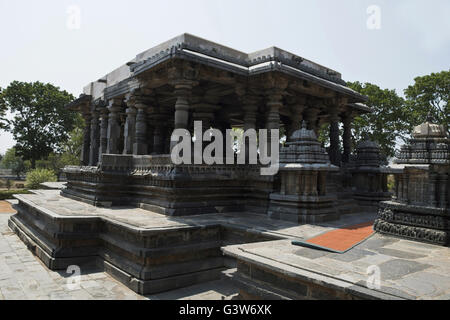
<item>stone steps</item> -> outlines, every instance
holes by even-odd
[[[25,196],[17,196],[19,203],[14,205],[18,213],[10,218],[9,226],[27,245],[34,254],[41,259],[46,266],[53,270],[64,270],[71,265],[97,264],[110,274],[136,292],[144,295],[167,291],[208,281],[220,279],[222,271],[234,266],[233,259],[222,256],[221,247],[225,244],[271,240],[272,237],[245,232],[238,229],[225,228],[219,224],[199,225],[184,225],[162,228],[144,229],[99,216],[60,215],[37,205]]]

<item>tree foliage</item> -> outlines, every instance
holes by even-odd
[[[406,108],[409,122],[412,130],[412,128],[428,120],[445,126],[449,132],[450,114],[450,107],[449,103],[450,97],[450,71],[443,71],[441,72],[415,78],[415,83],[407,88],[404,92],[406,99]]]
[[[46,169],[35,169],[29,172],[28,173],[26,179],[26,183],[25,185],[27,189],[36,189],[40,188],[40,184],[46,182],[53,182],[57,181],[57,178],[55,174],[52,170]]]
[[[7,169],[11,169],[12,171],[18,178],[27,171],[28,168],[26,163],[21,156],[17,155],[16,150],[15,148],[11,148],[7,150],[0,163],[0,167]]]
[[[2,100],[3,95],[2,94],[4,90],[0,87],[0,130],[4,130],[8,129],[8,121],[6,118],[6,113],[8,109],[6,105]]]
[[[59,178],[63,168],[70,165],[80,165],[80,161],[81,151],[83,143],[83,131],[82,127],[78,126],[70,132],[70,136],[68,140],[63,144],[62,149],[62,153],[50,153],[45,159],[41,159],[36,162],[36,168],[52,170],[57,176],[59,180]]]
[[[10,130],[16,142],[16,152],[24,158],[30,160],[34,169],[36,160],[47,157],[52,151],[56,152],[60,152],[63,144],[69,137],[69,133],[74,127],[77,117],[74,112],[67,110],[64,106],[68,103],[73,100],[73,96],[67,92],[59,89],[51,84],[46,84],[39,82],[30,83],[14,81],[7,88],[2,91],[0,98],[0,110],[9,109],[14,116],[10,123],[12,128]]]
[[[375,141],[380,145],[382,153],[386,156],[390,157],[395,156],[396,144],[399,139],[405,141],[409,134],[411,126],[405,114],[405,102],[403,98],[398,96],[395,90],[382,89],[376,85],[369,83],[351,82],[347,85],[354,90],[369,97],[367,105],[372,108],[373,112],[355,117],[353,124],[353,132],[354,144],[362,139],[363,135],[367,135],[369,139]]]

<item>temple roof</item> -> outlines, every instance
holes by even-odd
[[[306,122],[303,121],[301,129],[297,130],[291,135],[290,142],[287,142],[285,146],[280,149],[280,169],[283,170],[333,170],[337,167],[331,165],[328,154],[318,141],[315,131],[307,129]]]
[[[445,138],[447,135],[446,131],[444,127],[445,126],[435,124],[428,122],[426,122],[414,128],[413,135],[413,137],[417,138],[432,137],[438,137]]]
[[[396,164],[425,164],[446,165],[450,164],[450,139],[446,131],[442,125],[433,124],[429,122],[426,122],[414,128],[412,137],[407,144],[402,146],[398,157],[395,161]]]
[[[84,88],[84,94],[91,95],[93,99],[104,98],[108,99],[111,92],[117,92],[116,88],[126,87],[128,82],[137,76],[173,58],[188,60],[203,64],[245,76],[250,76],[273,71],[277,71],[300,79],[309,81],[318,85],[352,97],[353,102],[365,102],[368,98],[345,86],[346,82],[341,78],[341,74],[336,71],[276,47],[272,47],[251,53],[245,53],[192,35],[185,33],[139,54],[133,59],[96,81],[92,82]],[[364,105],[352,104],[353,108],[363,112],[369,112],[370,108]]]

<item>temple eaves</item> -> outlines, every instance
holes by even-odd
[[[115,91],[116,87],[125,86],[137,76],[146,71],[151,69],[168,60],[176,58],[192,61],[202,64],[214,65],[214,67],[245,76],[251,76],[272,71],[278,71],[285,74],[315,83],[319,85],[353,97],[361,102],[367,101],[366,97],[347,87],[340,73],[299,56],[276,47],[272,47],[249,54],[185,33],[139,54],[135,58],[104,76],[98,81],[92,82],[84,88],[83,93],[92,96],[94,100],[100,98],[107,98],[108,92]]]

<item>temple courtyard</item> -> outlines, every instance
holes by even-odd
[[[292,240],[304,240],[328,231],[375,219],[375,214],[359,213],[345,215],[339,220],[327,223],[297,225],[290,222],[261,217],[255,218],[253,213],[236,213],[211,214],[183,217],[169,217],[138,208],[100,208],[60,196],[59,190],[38,190],[35,194],[17,196],[20,201],[25,201],[57,219],[67,219],[79,217],[87,217],[103,219],[115,224],[148,231],[188,228],[205,228],[220,225],[230,233],[245,234],[249,237],[265,239],[265,241],[233,245],[230,236],[218,244],[223,253],[223,259],[237,259],[226,268],[222,268],[216,280],[206,281],[199,284],[157,294],[145,295],[137,294],[105,272],[104,265],[95,259],[81,266],[81,278],[80,287],[71,291],[67,286],[70,275],[65,270],[55,271],[48,270],[27,248],[25,244],[8,228],[7,223],[13,212],[2,212],[0,216],[1,239],[0,256],[0,299],[179,299],[216,300],[237,298],[239,292],[246,298],[285,299],[301,299],[307,297],[313,299],[450,299],[450,293],[450,248],[406,240],[378,234],[372,236],[343,254],[323,250],[292,245]],[[370,266],[379,266],[381,284],[379,288],[369,289],[367,283],[368,275],[367,271]],[[13,206],[17,206],[17,201],[13,201]],[[26,243],[30,246],[31,238]]]

